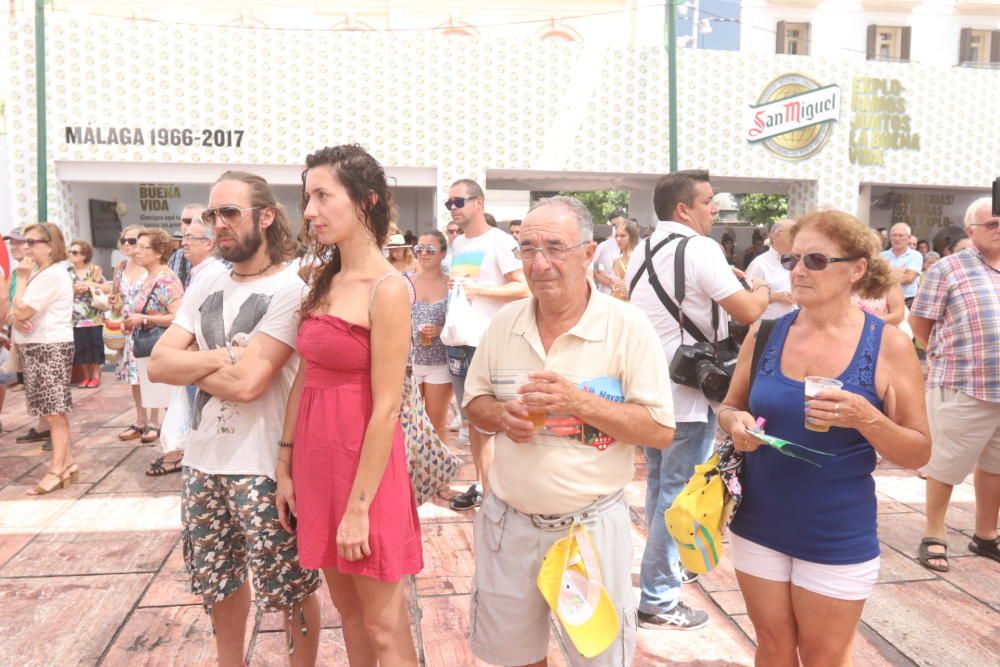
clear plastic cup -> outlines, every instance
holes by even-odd
[[[807,376],[805,379],[805,396],[806,400],[816,397],[817,394],[826,389],[840,389],[844,384],[840,381],[835,379],[818,376]],[[804,425],[807,430],[818,432],[825,432],[829,431],[830,426],[812,424],[807,419]]]
[[[543,412],[534,412],[529,410],[528,418],[536,429],[543,429],[547,418],[547,414]],[[520,388],[525,385],[533,382],[529,376],[529,371],[514,374],[513,379],[516,391],[519,393]],[[525,395],[519,394],[520,398]]]

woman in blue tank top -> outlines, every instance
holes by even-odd
[[[885,291],[896,279],[873,242],[869,229],[848,213],[822,210],[802,218],[792,230],[792,253],[782,256],[782,263],[791,273],[792,296],[801,308],[777,320],[761,356],[752,388],[749,392],[753,342],[744,345],[728,395],[718,413],[720,427],[732,434],[737,450],[744,452],[743,500],[731,524],[732,561],[758,638],[757,665],[850,665],[852,643],[866,598],[877,580],[879,564],[875,486],[872,476],[877,453],[907,468],[921,467],[930,455],[930,440],[922,389],[922,374],[912,344],[901,331],[851,305],[852,290],[869,297]],[[762,416],[767,433],[824,453],[808,455],[822,467],[783,455],[747,433]],[[805,398],[804,377],[837,378],[842,384],[841,389],[826,389],[811,399]]]

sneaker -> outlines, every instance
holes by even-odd
[[[51,431],[38,432],[33,426],[27,433],[16,438],[16,443],[27,443],[42,442],[51,439]]]
[[[700,577],[700,573],[694,573],[682,568],[681,579],[683,584],[689,584],[693,583]]]
[[[448,424],[448,430],[453,432],[457,432],[461,429],[462,425],[462,418],[460,413]]]
[[[692,609],[682,602],[678,602],[674,609],[656,614],[648,614],[638,611],[638,623],[640,627],[647,629],[665,629],[692,630],[704,627],[710,619],[705,611]]]
[[[479,507],[482,503],[483,498],[476,484],[472,484],[467,491],[453,498],[450,504],[451,509],[458,511],[467,511]]]
[[[470,441],[469,438],[469,429],[466,427],[462,427],[458,432],[457,442],[460,444],[468,445]]]

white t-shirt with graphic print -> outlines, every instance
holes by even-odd
[[[454,278],[465,277],[481,286],[493,287],[500,286],[506,283],[505,275],[523,268],[522,262],[513,255],[518,243],[507,233],[499,229],[491,227],[486,233],[475,237],[458,236],[453,242],[452,249],[453,255],[449,275]],[[469,331],[474,332],[475,347],[493,318],[506,302],[490,297],[478,296],[470,300],[472,315],[474,320],[469,326]]]
[[[190,436],[186,444],[183,464],[208,474],[239,475],[263,475],[274,479],[287,398],[298,368],[299,356],[294,353],[260,396],[250,403],[239,403],[217,399],[199,388],[196,396]],[[194,334],[201,350],[224,348],[226,339],[247,345],[256,336],[265,334],[290,347],[295,348],[304,284],[295,271],[286,269],[276,274],[248,283],[235,282],[228,272],[207,276],[205,280],[194,281],[175,318],[174,324]]]

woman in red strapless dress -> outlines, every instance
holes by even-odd
[[[299,559],[303,567],[323,570],[334,603],[341,613],[346,647],[351,664],[417,665],[405,599],[403,578],[423,569],[420,529],[399,418],[400,401],[410,343],[410,301],[404,280],[383,257],[380,249],[388,231],[391,197],[382,167],[358,145],[323,148],[308,157],[304,180],[305,215],[324,261],[315,267],[303,306],[298,341],[301,364],[288,401],[277,476],[277,505],[283,523],[297,517]]]

